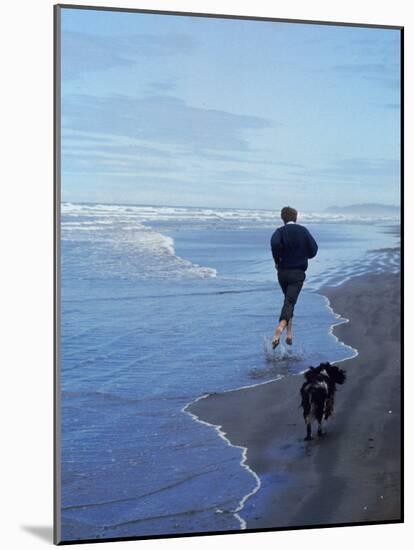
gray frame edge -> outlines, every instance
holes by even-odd
[[[165,10],[155,10],[139,8],[108,6],[82,5],[61,3],[63,4],[55,4],[61,8],[72,9],[79,9],[103,11],[126,12],[159,15],[187,16],[192,17],[222,18],[227,19],[252,20],[267,22],[277,22],[288,23],[326,25],[357,27],[362,27],[395,30],[402,30],[404,27],[400,25],[388,25],[382,24],[329,21],[282,18],[278,18],[266,16],[240,15],[234,14],[196,12]]]
[[[60,450],[61,432],[60,397],[60,261],[60,209],[61,187],[61,66],[61,9],[60,5],[53,5],[53,69],[54,73],[53,82],[53,189],[54,211],[54,261],[54,346],[53,350],[54,368],[53,385],[54,389],[53,402],[53,427],[54,433],[53,456],[53,541],[57,546],[61,541],[61,454]]]

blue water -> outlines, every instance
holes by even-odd
[[[318,290],[324,285],[337,285],[354,274],[400,268],[395,236],[388,229],[393,220],[349,220],[310,215],[305,222],[319,243],[320,251],[308,270],[306,282],[295,311],[295,342],[291,349],[282,345],[273,353],[269,344],[282,305],[268,242],[278,222],[270,212],[254,211],[65,204],[62,209],[61,386],[62,540],[202,532],[241,529],[241,521],[234,513],[243,497],[254,489],[257,480],[241,464],[241,450],[228,445],[213,428],[197,422],[182,409],[200,395],[260,383],[303,370],[308,365],[351,357],[355,351],[336,340],[329,328],[338,320]]]

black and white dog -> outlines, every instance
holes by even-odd
[[[311,367],[304,373],[305,381],[302,386],[300,391],[302,400],[301,404],[306,425],[307,431],[305,440],[312,440],[312,420],[316,419],[318,423],[318,435],[322,435],[322,423],[323,417],[326,421],[333,412],[334,404],[334,398],[336,390],[336,384],[343,384],[346,379],[346,372],[336,366],[331,365],[328,363],[322,363],[317,367]]]

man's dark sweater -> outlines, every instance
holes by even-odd
[[[278,228],[273,234],[271,238],[271,245],[272,253],[277,269],[298,269],[306,271],[308,264],[308,260],[316,256],[318,249],[318,245],[310,233],[305,227],[295,223],[290,223]]]

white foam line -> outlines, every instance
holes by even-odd
[[[246,529],[247,525],[245,520],[237,513],[242,510],[248,498],[249,498],[259,490],[261,486],[261,481],[259,477],[249,466],[246,461],[247,459],[247,447],[232,444],[230,440],[226,437],[226,433],[221,429],[222,425],[215,425],[200,419],[198,416],[187,410],[188,407],[198,401],[207,397],[212,394],[204,394],[186,405],[182,408],[182,412],[185,412],[190,415],[193,419],[201,424],[213,427],[218,434],[220,438],[224,440],[229,446],[243,450],[242,451],[242,457],[240,461],[240,466],[247,470],[254,478],[256,482],[256,484],[252,491],[245,495],[240,501],[236,509],[232,512],[234,517],[240,522],[240,527],[242,530]],[[242,388],[251,387],[253,386],[245,386]],[[218,513],[222,510],[217,509]],[[229,391],[236,391],[234,390],[226,390]],[[259,383],[254,385],[260,385]]]
[[[259,382],[254,384],[248,385],[243,386],[232,389],[220,391],[219,393],[222,394],[232,392],[236,392],[240,390],[251,388],[258,386],[265,385],[274,382],[283,378],[284,378],[284,375],[278,375],[277,377],[263,382]],[[205,394],[207,395],[203,395],[203,397],[207,397],[209,395],[214,395],[212,394]]]
[[[341,360],[334,361],[334,363],[338,363],[352,359],[359,355],[358,350],[340,340],[333,332],[334,327],[343,324],[350,322],[350,320],[335,312],[332,307],[328,298],[322,294],[318,294],[325,299],[326,304],[325,304],[327,308],[331,311],[335,318],[338,319],[338,322],[334,323],[330,326],[329,333],[336,339],[337,343],[344,347],[351,349],[353,351],[353,355],[349,357],[345,358]]]

